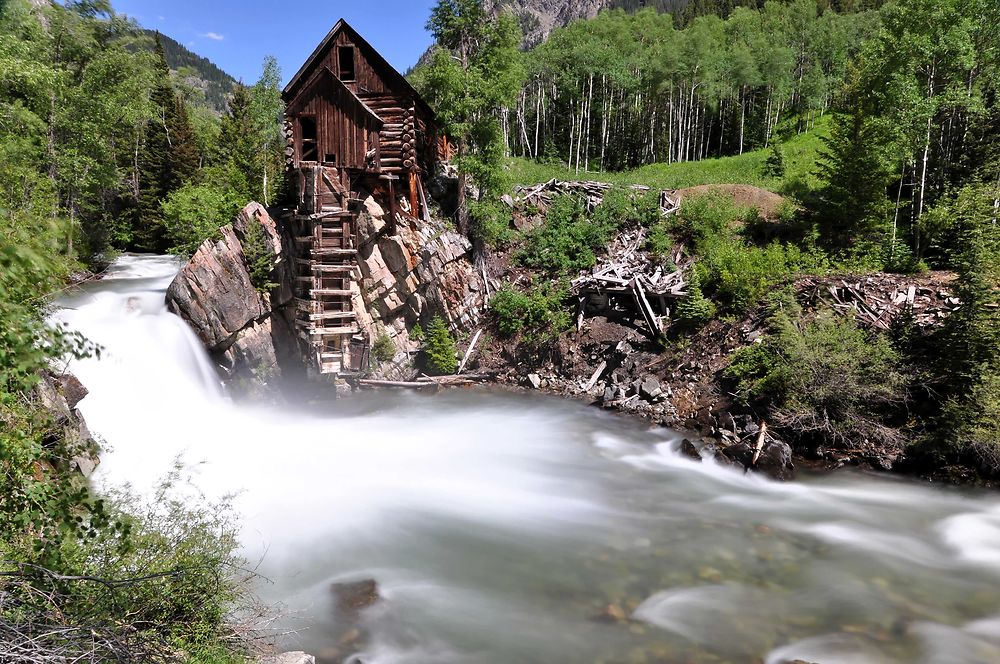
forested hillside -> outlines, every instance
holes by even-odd
[[[45,323],[49,293],[64,288],[70,275],[103,270],[120,250],[190,252],[251,198],[266,200],[281,186],[280,75],[272,58],[265,63],[261,80],[251,87],[235,86],[225,116],[205,107],[205,98],[193,92],[182,65],[180,78],[170,75],[165,50],[172,42],[154,38],[114,11],[106,0],[55,2],[8,0],[0,4],[0,560],[0,660],[18,662],[81,659],[89,661],[228,661],[233,642],[222,644],[224,624],[240,591],[231,572],[238,564],[233,525],[212,515],[226,512],[172,500],[168,481],[152,507],[124,493],[96,498],[73,459],[96,455],[95,442],[72,410],[86,392],[72,377],[58,376],[67,357],[101,354],[102,349]],[[227,82],[222,73],[197,63],[218,86]]]
[[[237,83],[235,79],[209,60],[192,52],[174,39],[157,31],[145,30],[151,41],[160,40],[163,46],[164,56],[169,68],[174,72],[180,83],[196,91],[194,101],[203,103],[221,115],[226,111],[228,97],[232,92]]]
[[[511,65],[509,23],[501,19],[475,36],[483,46],[462,61],[475,74],[457,97],[452,86],[461,79],[455,59],[438,56],[412,78],[430,99],[485,99],[496,105],[493,126],[480,114],[448,126],[459,139],[459,165],[485,185],[468,207],[470,235],[508,260],[520,285],[506,287],[493,303],[500,336],[527,347],[573,345],[569,284],[598,267],[609,247],[644,248],[649,263],[687,283],[687,293],[668,311],[669,328],[661,332],[650,314],[645,325],[667,347],[665,362],[689,362],[682,349],[693,343],[708,355],[717,344],[699,345],[703,329],[716,340],[736,317],[736,331],[766,319],[766,340],[716,364],[715,386],[690,397],[696,401],[734,393],[752,413],[763,413],[810,449],[875,450],[889,458],[908,456],[932,467],[955,462],[993,476],[1000,474],[1000,438],[984,424],[998,413],[1000,362],[1000,236],[996,224],[1000,201],[1000,5],[990,0],[906,0],[846,3],[795,0],[758,3],[693,2],[676,15],[630,3],[554,30],[548,39]],[[900,314],[889,331],[863,332],[836,307],[805,310],[796,300],[802,279],[863,274],[883,283],[888,273],[913,275],[916,284],[952,283],[955,312],[921,328]],[[667,189],[694,188],[674,217],[660,219],[653,201],[620,192],[598,207],[571,194],[514,208],[515,231],[499,184],[510,175],[522,185],[575,177]],[[787,196],[782,206],[735,186],[701,187],[708,184],[762,186]],[[474,17],[474,2],[454,2],[450,8]]]

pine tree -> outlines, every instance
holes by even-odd
[[[946,432],[954,449],[973,458],[986,472],[993,474],[1000,473],[1000,432],[995,424],[1000,412],[1000,282],[1000,233],[994,220],[996,191],[990,186],[968,186],[961,191],[949,208],[956,221],[959,252],[954,260],[959,277],[956,293],[962,305],[947,320],[942,347],[948,349],[940,359],[942,372],[948,379],[949,396],[945,409]]]
[[[154,115],[146,127],[144,144],[140,154],[138,210],[139,218],[134,234],[136,248],[153,251],[165,250],[162,204],[172,192],[193,178],[199,165],[197,143],[183,99],[173,91],[161,41],[157,38],[156,53],[157,82],[151,93]]]
[[[426,342],[423,353],[425,366],[429,372],[436,375],[443,375],[454,374],[458,367],[455,340],[449,331],[447,324],[441,317],[436,315],[429,323],[426,333]]]
[[[842,249],[877,240],[880,233],[884,232],[887,224],[890,202],[886,194],[889,177],[883,154],[885,139],[874,123],[866,117],[861,109],[854,109],[850,113],[839,115],[835,118],[831,134],[821,155],[819,174],[824,183],[821,195],[819,215],[821,240],[834,249]]]
[[[252,102],[250,89],[240,81],[235,87],[228,104],[226,115],[222,119],[219,141],[219,152],[218,159],[221,164],[229,166],[234,173],[238,175],[241,181],[232,183],[234,189],[247,201],[253,198],[251,183],[256,180],[256,170],[254,160],[255,151],[254,130],[251,106]]]

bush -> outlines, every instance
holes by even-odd
[[[266,232],[262,224],[251,218],[241,242],[251,281],[257,291],[266,294],[278,286],[272,278],[275,261],[275,254],[268,246]]]
[[[487,246],[496,247],[508,244],[514,236],[511,226],[511,212],[503,203],[497,200],[484,200],[482,201],[472,201],[468,203],[469,214],[473,236]]]
[[[253,601],[249,590],[252,574],[243,571],[246,562],[237,556],[237,532],[229,517],[233,512],[227,504],[192,504],[190,491],[174,491],[175,473],[148,502],[126,492],[115,494],[107,503],[107,514],[119,525],[82,538],[68,538],[62,542],[62,561],[49,571],[33,565],[9,564],[1,571],[13,581],[5,586],[0,622],[12,626],[31,622],[36,639],[31,645],[39,656],[57,647],[66,654],[87,661],[173,661],[178,649],[230,654],[228,658],[216,661],[236,661],[233,652],[240,644],[233,640],[222,646],[226,625],[238,621],[249,631],[262,614],[249,611]],[[33,560],[25,550],[14,558],[23,561]],[[36,601],[44,593],[52,600],[52,604]],[[82,580],[56,580],[53,573]]]
[[[571,318],[564,305],[569,290],[565,284],[546,284],[538,286],[532,285],[527,292],[523,293],[506,284],[496,293],[490,303],[490,309],[496,317],[500,334],[507,337],[513,336],[526,331],[533,337],[555,336],[569,327]]]
[[[763,175],[770,177],[783,178],[786,172],[786,165],[784,152],[780,145],[776,143],[771,148],[764,163],[762,171]]]
[[[795,308],[775,311],[770,323],[771,333],[761,342],[741,349],[734,354],[725,374],[736,381],[738,395],[765,408],[774,424],[786,427],[798,434],[814,436],[817,441],[844,446],[862,446],[871,441],[889,445],[899,445],[899,434],[882,423],[905,402],[905,383],[899,355],[885,336],[872,336],[857,327],[854,319],[824,312],[809,323],[800,318],[800,312]]]
[[[743,312],[756,305],[768,291],[783,280],[801,274],[823,272],[826,268],[826,260],[821,254],[805,252],[795,246],[775,242],[762,247],[749,245],[737,238],[729,238],[714,243],[703,261],[707,274],[706,284],[718,301],[731,311]]]
[[[646,248],[653,256],[657,260],[668,265],[673,266],[673,260],[672,252],[676,242],[667,223],[658,223],[652,226],[647,242]]]
[[[218,236],[218,232],[221,227],[231,222],[241,205],[237,197],[223,187],[208,183],[202,184],[188,184],[175,191],[162,203],[163,221],[173,252],[188,255],[192,255],[205,240]]]
[[[372,347],[372,356],[377,362],[381,363],[388,362],[394,359],[397,350],[392,338],[383,332],[378,337]]]
[[[441,316],[435,316],[428,325],[426,331],[426,340],[423,352],[424,367],[430,372],[436,375],[447,375],[454,374],[458,367],[458,363],[455,340]]]
[[[594,266],[596,260],[595,251],[607,245],[614,229],[593,223],[587,218],[583,200],[575,196],[562,196],[555,199],[546,216],[545,224],[531,233],[527,239],[526,245],[516,258],[522,265],[544,271],[552,276],[561,276]]]
[[[701,289],[699,271],[698,266],[693,266],[690,272],[686,293],[678,303],[675,313],[675,320],[682,330],[696,330],[703,326],[716,315],[716,307],[711,301],[705,298]]]
[[[625,228],[638,226],[651,227],[658,223],[662,218],[662,214],[659,204],[659,193],[652,191],[636,191],[623,187],[614,187],[606,193],[601,204],[594,211],[591,217],[591,221],[598,226],[612,232]]]

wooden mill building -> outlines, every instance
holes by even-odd
[[[344,20],[339,21],[284,89],[288,179],[295,209],[291,218],[298,249],[297,323],[300,333],[315,350],[317,371],[328,375],[362,371],[366,366],[369,340],[361,337],[351,302],[351,281],[357,277],[357,215],[362,199],[371,194],[389,215],[390,230],[400,214],[421,218],[427,214],[424,180],[434,173],[438,143],[433,112],[405,78]]]

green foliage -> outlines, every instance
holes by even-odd
[[[975,456],[985,471],[1000,475],[1000,437],[995,420],[1000,402],[1000,384],[996,377],[1000,371],[1000,230],[996,224],[997,212],[996,202],[1000,193],[995,187],[981,185],[963,188],[946,206],[954,221],[955,245],[960,248],[953,258],[959,277],[956,293],[962,304],[948,319],[939,347],[943,349],[939,359],[941,371],[947,379],[949,393],[946,405],[943,430],[945,441],[952,449]]]
[[[700,258],[699,266],[704,288],[728,311],[742,312],[752,308],[775,285],[796,275],[821,273],[829,268],[827,260],[819,251],[805,250],[794,244],[771,242],[762,246],[749,243],[743,237],[760,221],[756,209],[740,208],[724,197],[711,194],[686,199],[680,212],[671,222],[672,232],[685,239]]]
[[[471,227],[475,238],[490,247],[496,247],[508,244],[513,238],[513,233],[511,229],[511,214],[510,209],[500,201],[495,199],[488,199],[480,201],[473,201],[468,204]]]
[[[675,313],[675,320],[682,330],[695,330],[703,326],[716,315],[716,307],[711,301],[704,297],[700,284],[699,269],[692,269],[688,279],[686,292],[677,305]]]
[[[838,116],[820,163],[820,173],[825,185],[821,193],[821,202],[819,207],[820,237],[825,244],[834,249],[844,249],[878,240],[885,235],[891,210],[886,193],[889,177],[883,147],[885,142],[880,125],[865,117],[859,108],[850,114]]]
[[[563,283],[544,282],[540,284],[532,284],[525,293],[506,283],[490,300],[490,309],[496,318],[500,334],[509,337],[524,333],[531,339],[544,339],[556,336],[570,327],[571,318],[565,304],[568,294],[568,285]]]
[[[635,227],[652,227],[660,221],[662,213],[659,204],[659,197],[657,193],[652,191],[633,191],[624,187],[615,187],[608,191],[600,205],[594,211],[591,218],[592,223],[603,229],[614,230]]]
[[[518,47],[521,37],[517,22],[512,14],[505,12],[496,17],[487,13],[479,0],[437,0],[426,27],[434,35],[437,46],[426,65],[418,68],[411,76],[414,85],[436,110],[441,129],[457,143],[456,165],[459,172],[459,231],[479,240],[489,240],[495,236],[495,228],[472,229],[469,225],[469,211],[465,203],[466,182],[471,176],[480,188],[480,201],[494,201],[500,194],[506,181],[503,165],[505,154],[504,136],[498,118],[500,109],[511,106],[516,98],[524,73]],[[475,221],[493,218],[481,210]]]
[[[198,184],[188,184],[174,192],[162,204],[163,222],[172,251],[191,256],[206,239],[217,237],[219,229],[230,222],[239,209],[239,200],[234,193],[215,184],[206,182]]]
[[[867,441],[897,443],[896,434],[882,423],[904,402],[906,385],[898,354],[886,337],[870,335],[858,328],[853,319],[825,311],[813,320],[804,320],[796,306],[789,307],[786,300],[783,308],[775,310],[770,323],[771,333],[760,342],[741,349],[734,354],[725,373],[736,382],[738,392],[742,397],[765,407],[772,422],[788,428],[797,435],[815,435],[816,441],[845,446],[859,445]]]
[[[285,142],[281,125],[284,109],[280,91],[281,74],[276,60],[270,56],[265,59],[261,78],[252,87],[237,83],[229,101],[227,114],[223,117],[219,136],[217,161],[242,175],[239,181],[246,188],[239,192],[243,196],[242,204],[255,199],[269,206],[280,190],[284,171],[284,156]]]
[[[776,143],[770,149],[764,163],[763,174],[768,177],[783,178],[787,170],[784,152],[780,145]]]
[[[849,63],[878,27],[877,12],[853,15],[821,10],[815,0],[790,0],[786,2],[723,3],[725,20],[701,8],[679,30],[678,11],[672,16],[647,9],[633,13],[612,10],[553,31],[548,40],[531,51],[527,60],[528,72],[517,114],[510,113],[510,146],[513,154],[541,160],[556,155],[575,173],[629,169],[658,162],[696,173],[697,166],[686,166],[705,158],[738,155],[771,144],[777,137],[810,129],[837,98]],[[754,179],[762,179],[760,159],[751,172]],[[734,4],[752,5],[730,12]],[[691,2],[690,6],[704,7],[704,2]]]
[[[193,178],[199,162],[195,137],[184,101],[173,90],[161,42],[157,42],[156,54],[157,82],[150,95],[155,110],[146,125],[142,150],[140,154],[138,210],[139,218],[132,240],[138,248],[149,251],[162,251],[166,249],[161,204],[171,194]]]
[[[278,284],[272,280],[275,262],[275,253],[269,245],[269,239],[263,225],[252,217],[247,223],[247,227],[245,233],[241,239],[244,257],[250,274],[251,282],[259,293],[268,295]]]
[[[533,231],[527,238],[524,248],[519,252],[517,259],[522,265],[541,270],[552,276],[560,276],[591,267],[596,261],[595,252],[609,243],[614,227],[597,223],[588,218],[583,200],[578,197],[567,195],[556,198],[547,212],[544,225]]]
[[[372,347],[372,356],[377,362],[382,363],[389,362],[396,356],[397,350],[392,338],[383,332],[377,338]]]
[[[450,332],[446,323],[440,316],[434,316],[429,323],[426,330],[426,340],[422,352],[423,362],[426,370],[436,375],[451,375],[457,371],[458,363],[455,339]]]

